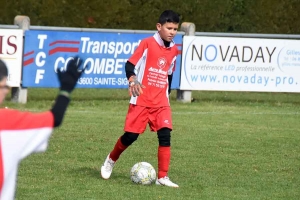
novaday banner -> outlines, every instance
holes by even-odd
[[[300,41],[289,39],[265,39],[243,38],[184,36],[183,40],[182,59],[181,77],[180,90],[201,90],[224,91],[247,91],[270,92],[300,92]]]

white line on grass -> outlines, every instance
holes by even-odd
[[[177,111],[173,111],[172,114],[175,115],[225,115],[223,114],[229,115],[227,114],[236,115],[300,115],[300,112],[239,112],[229,111],[225,112],[219,111],[198,111],[200,112],[194,111],[189,111],[185,112]],[[119,111],[102,111],[82,110],[69,110],[66,112],[71,113],[89,113],[106,114],[104,115],[111,114],[116,115],[121,115],[125,116],[126,115],[126,111],[123,112]],[[23,111],[37,112],[41,112],[42,110],[31,109],[29,110],[25,110]]]
[[[225,112],[216,111],[206,112],[201,111],[199,112],[194,112],[196,111],[190,112],[181,112],[175,111],[171,113],[174,115],[222,115],[226,114],[237,115],[300,115],[300,112],[231,112],[233,111]],[[82,110],[72,110],[67,112],[82,113],[90,113],[107,114],[114,114],[126,115],[126,112],[114,111],[100,111]]]
[[[176,112],[172,112],[172,114],[185,115],[222,115],[226,114],[237,115],[300,115],[300,113],[296,112],[230,112],[232,111],[228,112],[213,111],[211,112],[178,112],[174,111]]]

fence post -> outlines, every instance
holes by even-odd
[[[192,101],[192,92],[188,90],[182,90],[178,89],[177,92],[177,101],[180,101],[186,103],[191,103]],[[195,24],[190,22],[183,22],[181,25],[181,31],[185,32],[185,35],[192,36],[196,35],[195,34]],[[181,64],[182,66],[182,63]]]
[[[21,85],[18,87],[13,87],[11,91],[12,91],[11,99],[13,102],[22,103],[24,104],[27,103],[27,88],[23,88],[22,86],[22,82]],[[14,25],[18,25],[20,29],[22,29],[25,33],[25,30],[29,30],[30,26],[30,18],[26,16],[19,15],[14,18]],[[23,39],[23,45],[25,40],[26,39]],[[23,59],[22,61],[22,68],[23,66]],[[23,49],[24,51],[24,46]],[[23,53],[22,56],[24,53],[23,51]]]

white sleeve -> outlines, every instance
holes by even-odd
[[[2,188],[0,188],[0,199],[13,199],[16,186],[17,172],[20,161],[32,153],[37,152],[45,151],[47,147],[48,141],[51,135],[53,128],[53,114],[50,112],[46,112],[37,114],[29,113],[23,113],[18,111],[10,110],[0,110],[0,153],[0,157],[1,161],[0,172],[4,174]]]
[[[176,63],[176,55],[173,59],[168,71],[168,75],[170,75],[174,72]]]

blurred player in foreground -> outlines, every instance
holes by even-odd
[[[74,60],[70,61],[65,72],[58,72],[58,77],[60,84],[60,90],[52,109],[48,111],[39,113],[21,112],[17,110],[7,109],[0,109],[0,200],[10,200],[14,199],[17,177],[18,165],[20,161],[32,153],[39,152],[44,152],[47,148],[48,140],[54,128],[61,125],[65,112],[70,101],[70,95],[76,85],[78,79],[84,71],[79,69],[82,62],[77,56]],[[9,91],[7,84],[8,70],[4,62],[0,59],[0,105],[4,100]]]
[[[158,31],[151,37],[142,40],[132,56],[130,57],[125,66],[126,75],[129,82],[129,92],[131,96],[129,107],[125,122],[124,133],[117,141],[113,149],[108,155],[101,168],[101,176],[105,179],[109,179],[115,164],[122,152],[134,142],[145,130],[148,123],[152,132],[157,132],[158,140],[159,144],[158,149],[158,176],[156,182],[157,185],[162,185],[172,187],[180,187],[171,181],[168,176],[171,154],[170,142],[172,127],[172,123],[171,110],[169,102],[169,96],[171,89],[172,76],[175,69],[175,62],[178,54],[178,50],[173,40],[177,32],[179,24],[179,15],[171,10],[166,10],[160,16],[156,26]]]

